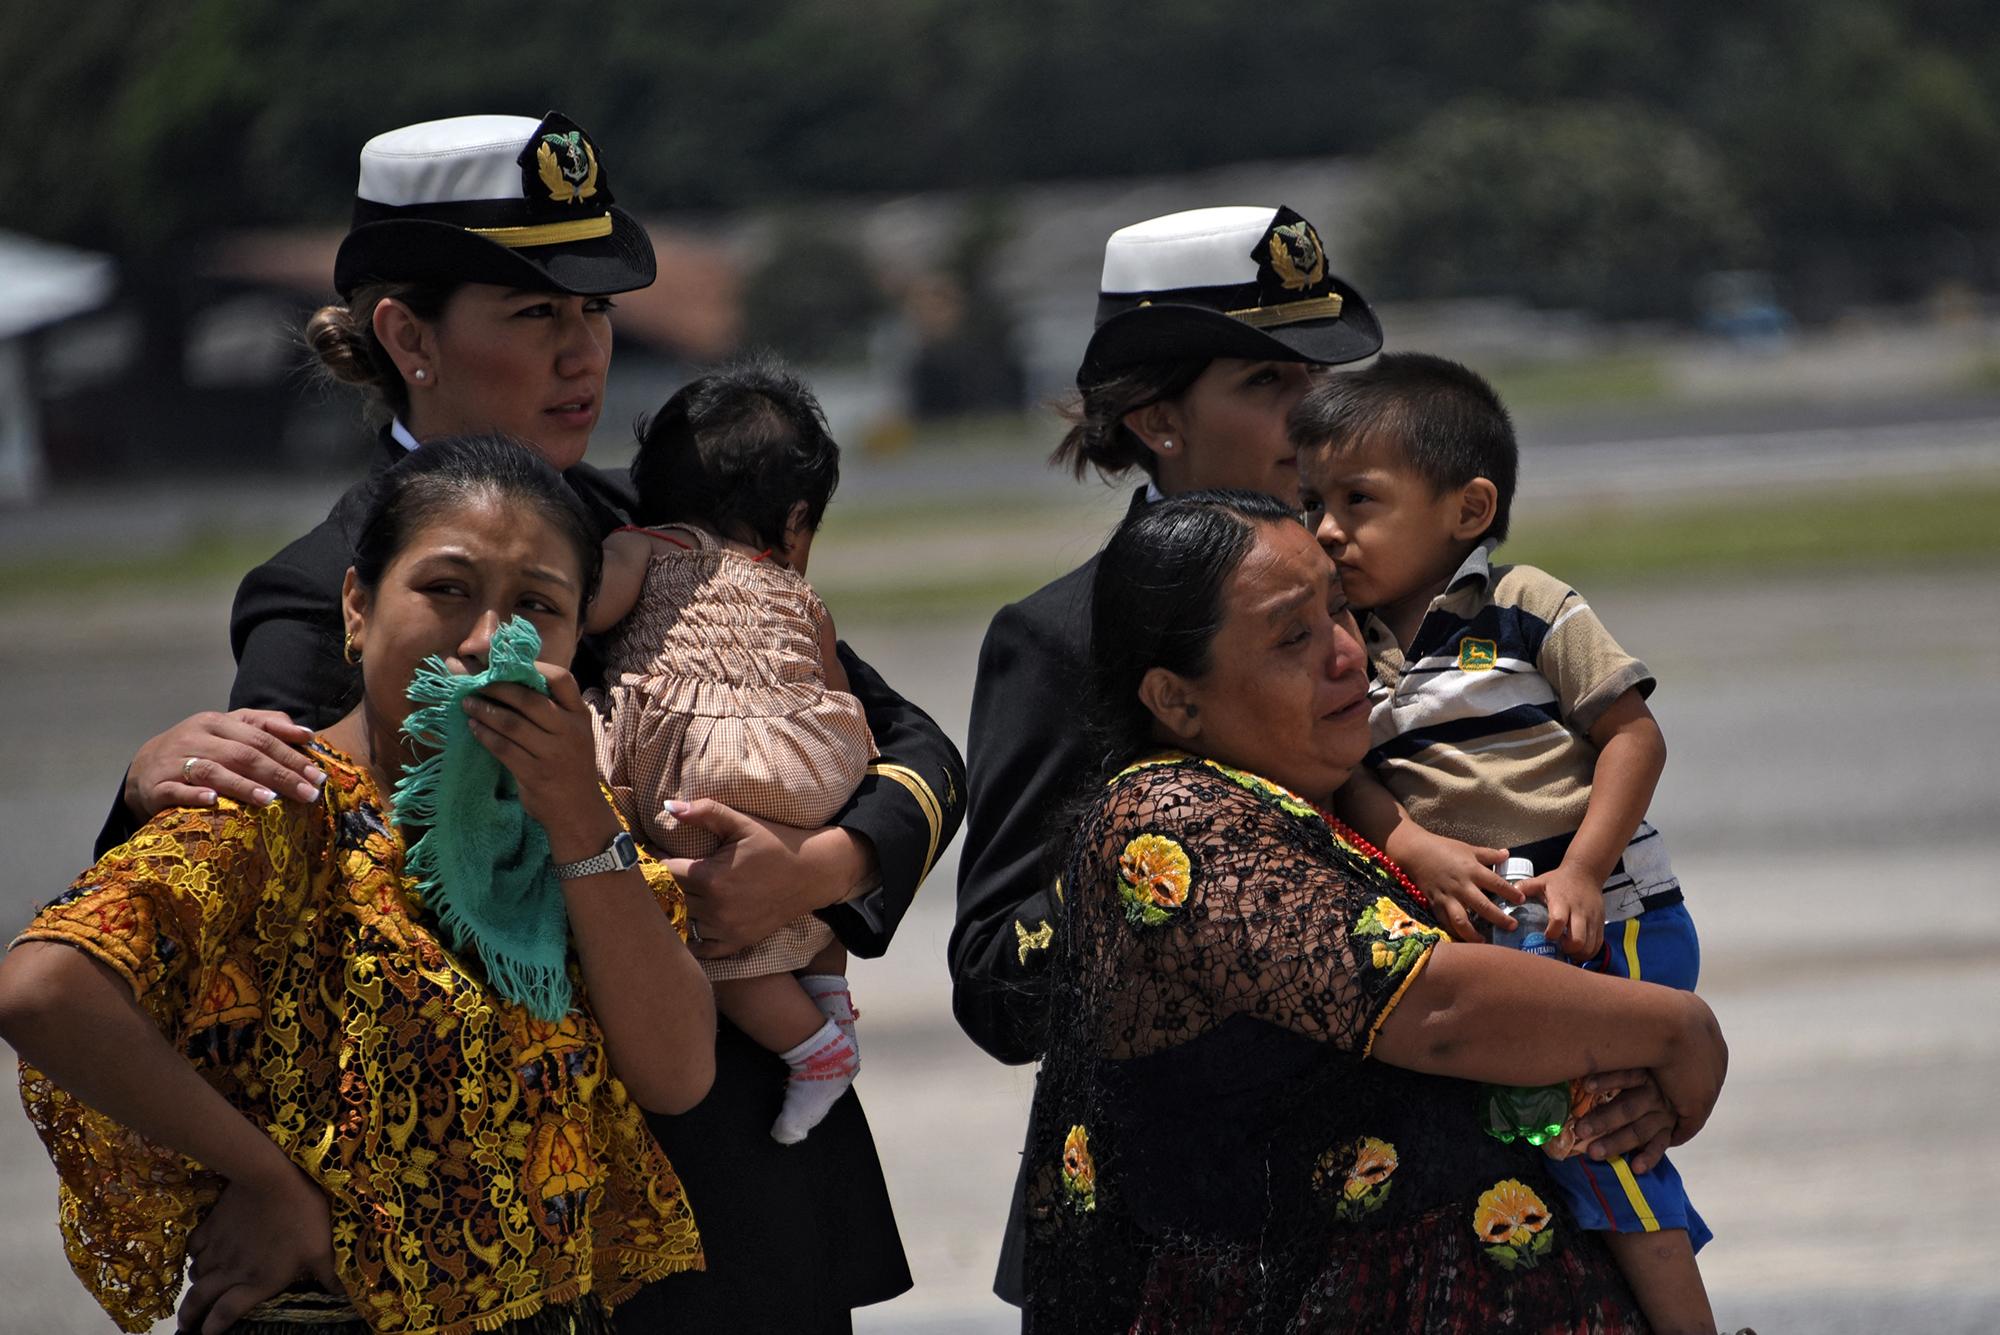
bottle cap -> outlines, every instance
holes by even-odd
[[[1533,877],[1535,873],[1533,862],[1529,859],[1516,857],[1509,857],[1496,869],[1502,878],[1511,882],[1523,880]]]

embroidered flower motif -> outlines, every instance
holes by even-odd
[[[247,1056],[255,1042],[263,1007],[257,985],[242,961],[227,958],[220,963],[199,1000],[185,1045],[186,1054],[198,1064],[230,1065]]]
[[[1479,1196],[1472,1223],[1489,1257],[1506,1270],[1535,1267],[1551,1248],[1554,1233],[1548,1208],[1533,1190],[1516,1179],[1505,1179]]]
[[[1373,968],[1394,973],[1408,968],[1430,944],[1442,939],[1442,931],[1427,926],[1411,916],[1387,896],[1381,896],[1361,913],[1351,934],[1354,938],[1376,938],[1369,943],[1369,963]]]
[[[1121,855],[1119,892],[1126,905],[1127,918],[1135,924],[1152,926],[1162,924],[1185,904],[1191,883],[1191,863],[1184,849],[1173,840],[1157,834],[1143,834],[1129,842]]]
[[[1398,1153],[1392,1143],[1373,1137],[1361,1137],[1345,1145],[1329,1149],[1321,1154],[1313,1172],[1313,1186],[1316,1191],[1325,1192],[1339,1189],[1339,1199],[1335,1207],[1335,1216],[1352,1223],[1382,1207],[1394,1185],[1388,1180],[1400,1164]]]
[[[592,1155],[586,1130],[576,1122],[542,1123],[530,1138],[523,1182],[529,1192],[529,1207],[542,1234],[554,1238],[568,1237],[580,1224],[586,1199],[599,1177],[599,1166]]]
[[[1353,1148],[1353,1160],[1349,1167],[1342,1194],[1349,1199],[1359,1198],[1386,1181],[1399,1165],[1399,1158],[1393,1145],[1377,1138],[1364,1137],[1357,1140]]]
[[[1072,1125],[1064,1142],[1062,1172],[1064,1185],[1074,1206],[1085,1212],[1094,1211],[1096,1202],[1096,1167],[1089,1147],[1087,1130],[1082,1124]]]
[[[1053,930],[1048,920],[1044,919],[1035,931],[1028,930],[1023,921],[1015,921],[1014,928],[1017,939],[1018,962],[1025,967],[1031,952],[1048,948],[1052,942]]]
[[[1385,896],[1378,898],[1363,915],[1360,930],[1365,932],[1371,930],[1371,926],[1392,940],[1404,939],[1424,932],[1425,928],[1390,899]]]

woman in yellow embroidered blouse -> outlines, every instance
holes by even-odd
[[[387,472],[358,540],[342,601],[349,655],[363,663],[362,701],[314,744],[327,783],[321,801],[164,811],[39,913],[0,965],[0,1034],[21,1053],[23,1099],[59,1170],[64,1241],[77,1273],[123,1330],[137,1331],[170,1314],[188,1261],[193,1275],[179,1314],[181,1329],[217,1335],[245,1317],[260,1330],[314,1308],[315,1332],[585,1331],[604,1328],[606,1307],[643,1283],[702,1264],[695,1223],[672,1169],[645,1129],[641,1110],[680,1112],[702,1099],[712,1076],[714,1016],[706,980],[685,947],[679,890],[656,864],[619,869],[618,823],[595,778],[586,712],[567,664],[597,571],[596,527],[553,469],[505,438],[434,442]],[[444,656],[454,672],[479,672],[495,629],[519,615],[539,631],[549,694],[501,683],[467,699],[471,733],[516,779],[522,809],[546,830],[566,916],[572,1008],[551,1021],[506,996],[485,970],[478,928],[454,952],[403,870],[406,834],[391,824],[389,794],[414,746],[402,732],[412,677],[426,656]]]

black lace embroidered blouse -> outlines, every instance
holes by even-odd
[[[1034,1102],[1029,1180],[1028,1329],[1035,1332],[1634,1332],[1646,1327],[1603,1246],[1569,1219],[1535,1149],[1500,1145],[1477,1129],[1477,1085],[1366,1061],[1375,1033],[1444,936],[1383,865],[1345,842],[1309,804],[1260,778],[1188,756],[1162,756],[1128,768],[1084,819],[1067,863],[1056,945],[1053,1026]]]

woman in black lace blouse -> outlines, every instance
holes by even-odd
[[[1362,648],[1332,567],[1283,504],[1250,493],[1201,493],[1135,511],[1109,543],[1096,574],[1091,664],[1102,726],[1123,769],[1089,802],[1065,863],[1052,1027],[1034,1106],[1029,1172],[1030,1331],[1642,1331],[1646,1324],[1606,1251],[1567,1218],[1536,1149],[1498,1144],[1478,1130],[1478,1080],[1537,1085],[1620,1068],[1650,1068],[1676,1118],[1676,1143],[1699,1129],[1719,1092],[1727,1055],[1711,1012],[1692,994],[1569,970],[1506,949],[1450,942],[1397,871],[1320,809],[1369,744]]]

